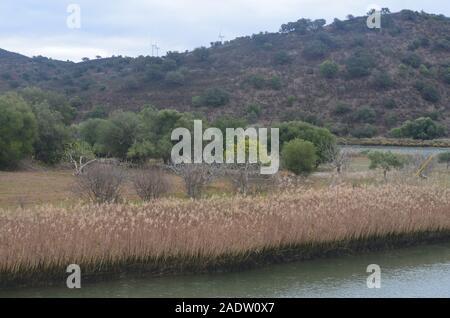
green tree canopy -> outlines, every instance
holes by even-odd
[[[369,169],[374,169],[381,168],[383,171],[385,180],[387,177],[387,173],[393,169],[401,169],[404,165],[404,160],[400,156],[391,152],[373,151],[368,153],[368,157],[371,161]]]
[[[429,117],[422,117],[412,121],[406,121],[401,127],[393,129],[390,133],[393,137],[398,138],[411,138],[415,139],[426,140],[438,138],[444,136],[446,131],[445,127],[435,122]]]
[[[137,114],[130,112],[116,112],[106,121],[101,123],[98,127],[98,146],[97,150],[101,152],[106,152],[104,154],[126,160],[128,151],[135,141],[137,136],[138,128],[140,122]]]
[[[76,110],[72,107],[67,98],[63,95],[53,92],[49,91],[45,91],[39,88],[32,87],[30,88],[26,88],[21,91],[20,94],[24,99],[27,102],[32,105],[47,103],[51,111],[59,112],[62,117],[62,121],[67,125],[71,123],[74,119],[76,115]]]
[[[63,122],[63,118],[60,112],[51,109],[47,101],[45,101],[39,104],[34,104],[32,107],[36,120],[37,120],[38,134],[33,146],[34,150],[34,154],[36,159],[48,164],[55,164],[61,161],[64,155],[66,146],[70,143],[71,137],[68,127]]]
[[[21,97],[14,93],[9,93],[0,96],[0,169],[15,168],[19,161],[26,156],[31,154],[33,150],[33,144],[37,136],[37,128],[36,119],[30,107]]]
[[[335,137],[328,129],[324,128],[317,127],[307,123],[299,121],[292,121],[290,122],[284,122],[274,126],[280,129],[280,146],[283,147],[285,143],[286,143],[294,139],[300,139],[311,142],[316,147],[318,159],[317,164],[329,162],[330,158],[328,158],[327,151],[330,147],[335,145],[336,141]]]
[[[303,174],[308,174],[312,172],[316,166],[318,158],[316,154],[316,148],[313,143],[296,138],[286,143],[283,147],[281,156],[284,167],[290,171],[298,175]]]

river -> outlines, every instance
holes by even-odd
[[[94,284],[82,284],[82,289],[74,290],[60,287],[42,288],[27,288],[0,290],[0,297],[185,297],[299,297],[303,298],[314,297],[450,297],[450,243],[445,243],[363,254],[359,255],[266,266],[258,269],[232,273],[138,278],[125,278]],[[366,282],[368,275],[365,270],[369,264],[378,264],[381,269],[381,289],[369,289]]]

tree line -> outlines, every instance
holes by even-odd
[[[31,158],[49,165],[54,165],[64,161],[74,161],[74,157],[86,161],[96,158],[115,158],[136,163],[144,163],[151,159],[157,159],[169,164],[171,151],[175,142],[171,141],[171,133],[176,128],[183,127],[193,130],[194,120],[199,119],[203,121],[204,130],[209,127],[217,127],[225,133],[225,128],[245,128],[249,126],[248,122],[244,119],[227,116],[220,117],[210,123],[200,115],[192,113],[166,109],[158,110],[150,105],[144,105],[140,112],[116,111],[108,115],[98,107],[89,114],[101,118],[92,118],[79,122],[75,122],[76,110],[63,95],[34,88],[27,88],[17,92],[0,95],[0,169],[15,169],[23,158]],[[297,150],[305,156],[305,162],[309,162],[308,167],[294,170],[298,172],[308,172],[328,160],[326,150],[331,145],[335,145],[336,139],[327,129],[318,127],[299,121],[277,123],[271,126],[280,129],[280,147],[296,139],[301,143]],[[79,167],[84,164],[76,160]],[[306,148],[303,143],[309,143]]]

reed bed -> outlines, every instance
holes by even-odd
[[[15,283],[28,283],[34,280],[48,280],[52,276],[59,278],[64,276],[66,267],[73,263],[80,265],[84,274],[106,273],[136,266],[154,271],[163,271],[176,263],[176,270],[203,268],[213,265],[219,267],[222,260],[241,261],[247,256],[288,247],[318,245],[333,242],[358,240],[395,235],[445,231],[450,230],[450,190],[434,186],[386,185],[355,187],[344,185],[320,189],[299,188],[261,197],[216,197],[194,201],[173,198],[161,199],[141,204],[134,203],[112,204],[80,204],[70,207],[42,206],[28,209],[0,210],[0,286]]]

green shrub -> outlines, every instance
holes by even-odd
[[[376,151],[368,152],[368,157],[370,160],[370,169],[374,169],[381,168],[383,171],[385,180],[387,177],[387,173],[393,169],[401,169],[404,165],[404,161],[402,157],[389,151],[389,152]]]
[[[162,70],[162,66],[159,64],[150,64],[145,70],[145,74],[144,76],[145,80],[149,82],[154,81],[158,81],[163,79],[165,75],[164,71]]]
[[[192,102],[194,106],[199,106],[218,107],[223,106],[229,103],[230,98],[229,94],[226,90],[219,88],[209,88],[203,95],[199,96],[195,96],[192,98]]]
[[[370,138],[374,137],[377,133],[377,129],[375,126],[368,124],[366,124],[362,126],[358,126],[350,131],[350,133],[353,137],[358,138]]]
[[[339,115],[344,115],[350,113],[352,110],[351,106],[347,104],[343,103],[338,103],[335,108],[334,110],[334,114]]]
[[[284,122],[274,126],[274,128],[279,128],[280,145],[282,148],[284,144],[294,139],[301,139],[312,142],[315,146],[317,150],[318,163],[325,163],[330,160],[328,150],[336,144],[336,139],[334,135],[330,133],[329,129],[317,127],[311,124],[300,121],[290,121],[288,122]]]
[[[199,47],[201,48],[196,48],[193,52],[194,57],[196,61],[201,62],[205,62],[209,60],[210,55],[210,51],[205,47]]]
[[[390,114],[386,115],[385,120],[386,125],[389,127],[393,127],[398,124],[399,119],[398,115],[394,113],[392,114]]]
[[[64,156],[66,146],[70,143],[71,139],[68,127],[64,125],[62,117],[60,113],[51,109],[48,103],[44,102],[39,104],[31,105],[36,119],[38,130],[37,137],[33,145],[34,151],[34,158],[47,164],[56,164],[62,160]]]
[[[203,106],[204,102],[202,96],[200,96],[196,95],[198,96],[193,96],[192,99],[192,105],[195,107],[199,107]]]
[[[376,113],[374,109],[369,106],[363,106],[356,111],[353,118],[354,118],[355,121],[363,123],[374,123],[376,119]]]
[[[382,101],[383,108],[384,107],[388,109],[393,109],[397,107],[397,103],[396,103],[395,99],[391,98],[384,98]]]
[[[406,121],[401,127],[393,129],[390,133],[392,137],[397,138],[410,138],[424,140],[428,140],[437,138],[441,137],[445,135],[445,127],[435,122],[430,118],[426,117],[422,117],[412,121]]]
[[[419,81],[415,83],[415,87],[420,93],[423,99],[430,102],[435,103],[439,102],[439,101],[441,97],[439,92],[437,88],[431,83]]]
[[[422,73],[420,74],[426,77],[430,77],[432,74],[431,70],[425,65],[423,64],[421,64],[419,68],[419,72]]]
[[[292,107],[297,100],[298,99],[294,96],[289,96],[286,101],[286,103],[288,107]]]
[[[281,79],[277,76],[273,76],[268,82],[268,85],[271,89],[276,90],[280,90],[282,87],[282,83]]]
[[[290,171],[298,175],[303,174],[308,174],[314,171],[318,159],[316,153],[316,149],[313,143],[299,139],[295,139],[286,143],[283,147],[281,155],[284,167]]]
[[[372,83],[372,84],[376,89],[380,89],[382,90],[391,88],[394,84],[394,82],[391,77],[387,72],[379,71],[378,71],[373,74]]]
[[[266,88],[275,90],[279,90],[282,88],[282,84],[280,78],[276,76],[274,76],[269,79],[267,79],[261,75],[252,75],[245,81],[248,83],[254,88],[257,89],[264,89]]]
[[[286,65],[291,63],[292,61],[292,57],[285,51],[280,51],[276,53],[273,60],[275,65]]]
[[[101,105],[98,105],[94,107],[86,114],[85,119],[94,118],[104,118],[108,117],[108,112],[105,106]]]
[[[248,121],[252,123],[256,122],[259,118],[261,114],[262,111],[260,105],[256,104],[251,104],[247,106],[246,111],[246,116]]]
[[[336,63],[330,60],[325,60],[320,66],[320,73],[323,77],[328,78],[335,78],[339,71],[339,65]]]
[[[375,62],[372,56],[368,52],[364,51],[359,51],[354,53],[351,57],[347,59],[346,64],[347,73],[350,78],[358,78],[367,76],[371,74],[371,69],[375,66]]]
[[[179,71],[171,71],[167,73],[165,77],[165,82],[170,85],[176,86],[180,86],[184,84],[185,80],[185,77],[183,73]]]
[[[438,39],[433,45],[433,49],[437,51],[448,52],[450,51],[450,40],[448,39]]]
[[[31,154],[33,150],[33,144],[37,137],[37,126],[36,119],[29,105],[24,100],[16,94],[6,94],[0,96],[0,169],[13,168],[17,166],[18,162],[26,156]]]
[[[266,79],[261,75],[251,75],[247,80],[248,83],[256,89],[264,89],[266,86]]]
[[[422,58],[418,55],[415,53],[408,53],[403,57],[402,62],[405,64],[410,66],[414,68],[419,68],[422,63]]]
[[[314,40],[304,46],[303,52],[303,56],[309,59],[317,59],[324,58],[329,52],[329,48],[326,44],[319,40]]]

